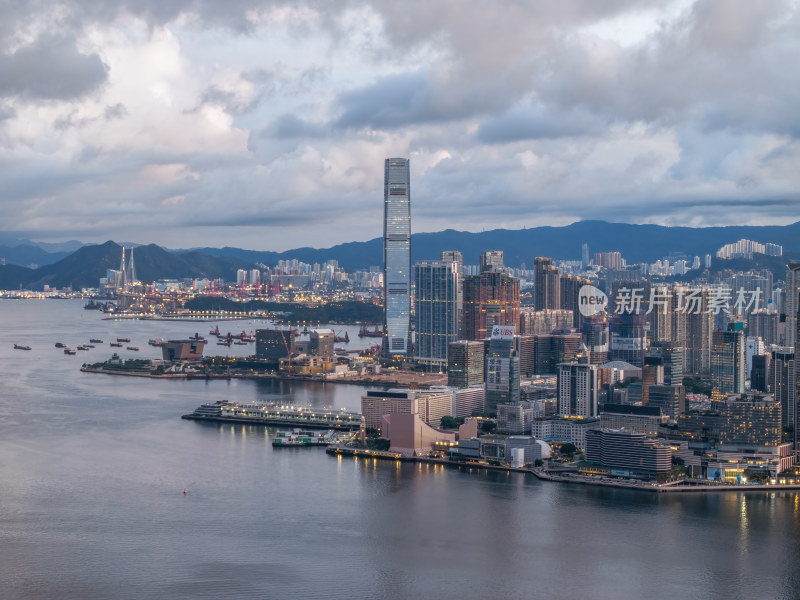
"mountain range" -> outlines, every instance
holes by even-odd
[[[449,230],[433,233],[419,233],[412,236],[412,261],[438,258],[442,250],[461,250],[466,264],[478,264],[480,251],[502,249],[507,266],[532,268],[534,256],[548,256],[558,260],[580,260],[582,243],[588,244],[591,253],[606,251],[620,251],[628,263],[651,262],[670,256],[691,259],[695,256],[713,255],[723,245],[743,239],[781,244],[784,248],[784,257],[765,257],[756,261],[757,266],[772,269],[778,276],[788,260],[800,256],[800,222],[784,226],[738,226],[699,228],[625,224],[600,221],[580,221],[564,227],[540,227],[516,230],[494,230],[475,233]],[[233,281],[237,269],[251,269],[258,263],[273,266],[280,260],[294,259],[313,264],[335,259],[347,272],[382,265],[382,238],[346,243],[324,249],[299,248],[282,252],[247,250],[233,247],[168,250],[153,244],[135,247],[135,259],[138,278],[143,281],[176,278],[219,278]],[[17,245],[0,245],[0,256],[7,264],[0,266],[0,289],[56,287],[96,287],[107,270],[119,268],[122,247],[112,241],[97,245],[85,245],[72,252],[67,249],[78,242],[44,245],[26,240]],[[0,242],[15,243],[8,235],[0,234]],[[748,262],[738,261],[735,268],[747,268]],[[38,264],[39,268],[27,268],[32,263]],[[725,266],[735,267],[732,261]]]

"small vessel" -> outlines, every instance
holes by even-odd
[[[14,345],[14,349],[31,351],[29,350],[33,349],[29,346],[25,345],[20,345],[15,343]]]
[[[84,351],[88,351],[89,349],[90,348],[86,345],[79,345],[78,347],[77,345],[77,350]]]
[[[134,351],[139,351],[139,348],[135,346],[127,346],[127,350]]]
[[[218,324],[213,331],[212,329],[209,333],[211,335],[220,336],[220,332]]]
[[[65,346],[66,345],[61,342],[56,342],[55,345],[56,348],[64,348]]]
[[[103,343],[103,340],[94,338],[93,338],[88,341],[92,344],[99,344]]]
[[[190,341],[191,340],[198,341],[206,341],[206,339],[198,333],[196,332],[193,336],[189,336]]]
[[[131,341],[130,338],[117,338],[117,342],[123,342],[128,343]]]
[[[85,346],[87,349],[90,348],[95,348],[95,345],[91,344],[85,344]]]
[[[166,342],[167,341],[163,338],[153,338],[155,339],[150,339],[148,342],[149,345],[157,347],[163,346]]]
[[[110,346],[115,347],[122,347],[122,343],[116,342],[112,342],[111,341]]]
[[[381,326],[377,326],[373,329],[369,329],[366,325],[362,325],[359,332],[359,337],[383,337],[383,333],[380,327]]]
[[[64,349],[64,354],[70,355],[74,355],[77,354],[77,351],[65,346]]]
[[[294,429],[290,432],[280,432],[272,441],[273,447],[293,447],[316,446],[327,446],[332,442],[333,432],[322,432],[306,431],[298,429]]]

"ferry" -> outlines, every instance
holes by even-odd
[[[331,429],[339,431],[347,431],[359,429],[361,425],[361,413],[343,410],[327,409],[321,410],[290,405],[253,403],[246,404],[224,400],[211,404],[203,404],[192,413],[183,415],[183,419],[206,421],[247,423],[283,427],[301,427],[311,429]]]
[[[29,346],[25,345],[19,345],[15,343],[14,345],[14,349],[31,351],[29,350],[33,349]]]
[[[340,435],[331,430],[324,432],[306,431],[298,429],[294,429],[290,432],[280,432],[272,441],[272,447],[294,447],[317,446],[325,447],[339,440]]]

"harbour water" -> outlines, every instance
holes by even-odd
[[[800,497],[797,493],[665,495],[539,482],[531,476],[330,457],[318,448],[273,449],[269,441],[276,431],[238,425],[209,425],[179,419],[200,404],[217,400],[283,400],[305,405],[358,409],[362,387],[338,384],[237,381],[168,381],[80,373],[80,363],[105,360],[114,349],[131,358],[157,357],[160,350],[146,345],[149,338],[205,335],[215,324],[102,320],[100,312],[83,310],[79,301],[0,301],[0,592],[2,598],[328,598],[800,598]],[[60,340],[74,347],[94,336],[106,343],[69,357],[53,345]],[[254,330],[260,322],[220,322],[221,331]],[[130,337],[139,353],[107,347],[115,337]],[[211,343],[206,353],[247,353],[253,346],[221,347]],[[13,343],[31,345],[32,351],[13,350]]]

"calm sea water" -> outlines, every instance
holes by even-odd
[[[145,344],[150,337],[172,338],[210,330],[208,324],[102,321],[100,313],[83,310],[81,301],[0,301],[0,598],[437,598],[800,598],[800,497],[796,494],[668,496],[551,484],[520,475],[332,458],[319,449],[273,449],[269,443],[274,431],[255,427],[206,425],[179,419],[200,404],[218,399],[253,400],[291,399],[302,404],[357,408],[363,388],[348,385],[142,380],[80,373],[80,363],[110,357],[109,340],[127,336],[142,350],[129,356],[156,357],[159,351]],[[75,346],[97,336],[107,343],[70,357],[54,347],[56,340]],[[219,323],[223,331],[255,330],[259,323]],[[247,352],[253,347],[210,347],[207,353]],[[30,353],[11,349],[14,342],[32,345]]]

